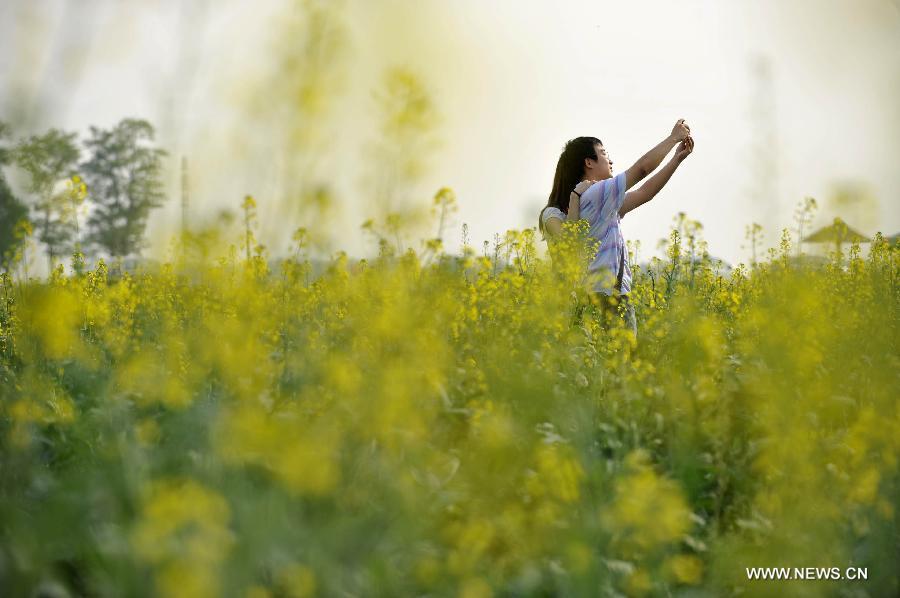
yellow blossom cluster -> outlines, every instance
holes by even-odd
[[[422,251],[388,251],[359,262],[340,252],[324,265],[305,255],[306,231],[298,229],[294,256],[270,263],[248,232],[256,201],[244,202],[247,227],[229,248],[220,246],[224,233],[185,235],[175,257],[159,267],[124,272],[120,264],[56,268],[45,281],[0,275],[0,586],[8,595],[34,595],[42,583],[58,583],[76,595],[255,596],[570,596],[779,594],[786,586],[746,579],[746,567],[867,567],[869,580],[805,584],[807,595],[897,595],[900,422],[898,406],[898,249],[877,236],[865,260],[856,247],[821,264],[796,258],[788,246],[765,261],[725,272],[709,259],[702,242],[673,230],[664,258],[634,269],[633,291],[639,335],[587,300],[585,258],[597,248],[586,240],[583,223],[567,224],[548,261],[536,253],[534,231],[508,231],[483,253],[443,254],[443,242],[424,242]],[[435,207],[443,219],[456,201],[446,189]]]

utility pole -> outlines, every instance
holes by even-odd
[[[183,235],[187,231],[188,225],[189,191],[188,165],[186,156],[182,156],[181,165],[181,230]]]

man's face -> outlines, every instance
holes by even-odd
[[[594,147],[598,160],[588,158],[585,162],[586,177],[591,180],[602,180],[610,178],[613,176],[612,162],[602,144],[597,143]]]

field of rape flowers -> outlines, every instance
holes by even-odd
[[[666,259],[636,274],[637,344],[623,325],[582,307],[580,259],[551,263],[537,255],[533,229],[506,237],[507,258],[382,250],[376,258],[353,263],[340,252],[322,273],[315,273],[301,248],[275,270],[261,256],[232,251],[205,263],[184,251],[158,269],[120,273],[107,265],[58,267],[47,280],[24,283],[3,275],[0,292],[0,594],[7,596],[232,596],[249,598],[323,596],[897,596],[900,589],[898,350],[898,250],[878,235],[865,259],[856,246],[816,267],[796,259],[787,239],[765,261],[721,275],[708,260],[688,261],[679,233],[672,231]],[[746,567],[866,567],[867,580],[748,581]],[[574,234],[559,255],[578,255]]]

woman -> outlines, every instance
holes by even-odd
[[[559,158],[549,199],[539,218],[539,228],[548,241],[561,232],[562,222],[583,218],[589,222],[589,236],[601,243],[588,268],[592,302],[600,307],[605,313],[621,304],[626,322],[637,337],[637,329],[634,308],[629,299],[632,279],[632,274],[620,223],[625,214],[651,200],[668,181],[676,169],[693,150],[694,143],[684,119],[679,119],[670,134],[625,171],[614,176],[612,170],[612,162],[601,141],[593,137],[579,137],[568,142]],[[657,168],[672,148],[677,146],[677,150],[671,160],[638,189],[627,191]]]

